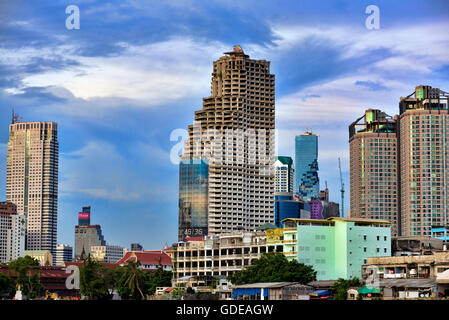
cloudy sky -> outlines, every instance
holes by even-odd
[[[338,156],[341,158],[346,188],[346,204],[349,200],[348,125],[371,107],[383,109],[391,115],[398,114],[398,97],[410,94],[416,85],[426,84],[449,91],[449,4],[446,0],[422,1],[360,0],[190,0],[42,1],[0,0],[0,200],[5,199],[6,169],[6,146],[12,106],[26,121],[57,121],[59,126],[60,172],[58,242],[73,244],[77,213],[82,206],[92,205],[92,222],[101,224],[107,242],[128,247],[131,242],[140,242],[147,249],[158,249],[177,240],[178,167],[170,162],[170,151],[177,142],[169,140],[173,129],[186,129],[193,120],[194,111],[201,108],[202,98],[209,95],[212,62],[238,43],[252,58],[271,60],[271,72],[276,75],[276,127],[278,131],[278,154],[294,156],[294,136],[302,133],[309,127],[319,135],[319,162],[321,184],[327,179],[332,200],[339,202]],[[368,30],[365,25],[367,5],[377,5],[380,10],[380,30]],[[80,30],[66,29],[66,8],[76,4],[80,10]]]

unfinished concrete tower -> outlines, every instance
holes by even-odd
[[[202,233],[217,234],[239,230],[252,230],[261,225],[268,222],[272,223],[274,218],[274,140],[275,118],[275,77],[270,72],[270,62],[263,60],[254,60],[244,53],[240,46],[235,46],[232,52],[226,52],[224,56],[213,63],[211,87],[211,96],[204,98],[202,110],[196,111],[194,124],[188,127],[189,136],[185,143],[182,165],[197,165],[201,163],[208,165],[208,175],[201,174],[203,182],[200,189],[195,177],[188,178],[180,176],[180,220],[183,221],[179,236],[198,235]],[[203,180],[207,175],[207,183]],[[202,219],[195,219],[202,215]],[[183,172],[188,172],[184,167]]]

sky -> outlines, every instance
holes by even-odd
[[[58,123],[60,152],[58,228],[58,243],[74,244],[74,229],[81,206],[92,205],[92,224],[100,224],[107,243],[126,247],[137,241],[149,250],[156,250],[177,241],[178,207],[178,166],[170,161],[170,152],[179,141],[170,141],[173,130],[186,128],[194,120],[194,111],[202,109],[202,98],[209,96],[212,63],[238,43],[251,58],[271,60],[271,72],[276,76],[276,104],[277,154],[294,157],[294,137],[309,128],[319,136],[319,174],[322,189],[327,180],[331,201],[340,202],[338,158],[341,158],[345,189],[345,209],[349,211],[349,159],[348,126],[369,108],[378,108],[392,115],[397,115],[399,98],[413,93],[415,86],[423,84],[449,91],[449,3],[445,0],[419,1],[355,0],[168,0],[62,1],[2,0],[0,4],[0,202],[6,198],[6,145],[8,141],[12,107],[27,121],[54,121]],[[66,29],[66,7],[76,5],[80,11],[80,29]],[[379,9],[379,29],[368,29],[366,7],[376,5]]]

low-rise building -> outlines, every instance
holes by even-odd
[[[174,285],[182,278],[188,276],[228,276],[249,266],[265,252],[273,251],[282,252],[284,246],[278,245],[267,247],[266,240],[266,234],[263,230],[253,232],[237,232],[222,234],[220,236],[212,237],[195,238],[191,241],[174,243],[172,247],[173,261],[173,277]]]
[[[412,298],[435,297],[449,297],[449,251],[441,251],[426,255],[418,255],[368,258],[367,264],[363,266],[362,271],[363,278],[374,286],[384,288],[384,297],[391,298]]]
[[[268,283],[257,283],[234,286],[232,291],[233,291],[233,300],[309,300],[310,298],[309,294],[313,292],[314,288],[311,286],[305,285],[295,282],[270,282]]]
[[[24,252],[24,256],[29,256],[39,261],[40,266],[53,266],[53,256],[49,250],[25,250]]]
[[[127,251],[127,249],[123,247],[114,245],[103,245],[101,246],[92,246],[91,245],[90,252],[92,259],[103,262],[108,263],[115,263],[119,261],[119,260],[123,258]]]
[[[267,246],[281,245],[283,253],[290,259],[296,259],[301,263],[312,266],[317,273],[317,280],[334,280],[339,278],[348,279],[354,277],[361,277],[362,265],[366,264],[368,257],[391,256],[391,230],[389,221],[372,219],[330,217],[326,220],[304,219],[284,219],[283,224],[284,228],[279,231],[273,231],[279,235],[277,239],[267,238]]]
[[[392,239],[392,256],[398,256],[421,255],[427,255],[432,254],[437,251],[442,251],[444,248],[444,240],[429,237],[413,236],[408,236],[406,237],[396,237]]]
[[[167,271],[171,271],[173,266],[171,257],[165,252],[156,250],[154,251],[130,251],[126,252],[124,256],[116,263],[121,266],[125,265],[128,261],[136,262],[140,262],[142,270],[152,270],[161,269]]]

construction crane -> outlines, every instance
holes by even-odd
[[[338,158],[339,166],[339,170],[341,186],[340,193],[341,191],[341,217],[344,217],[344,183],[342,177],[341,167],[341,163],[340,158]]]

